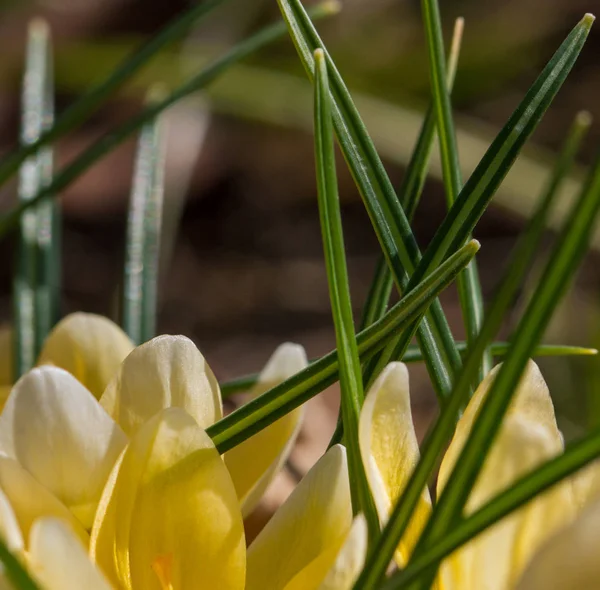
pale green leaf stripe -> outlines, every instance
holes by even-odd
[[[146,123],[154,119],[163,111],[185,97],[205,87],[225,72],[227,68],[265,46],[283,37],[287,31],[285,25],[280,22],[263,29],[256,34],[241,42],[190,79],[157,104],[148,106],[138,115],[130,119],[121,126],[103,136],[72,162],[56,174],[51,184],[38,192],[30,201],[20,204],[0,218],[0,237],[16,225],[24,211],[33,206],[47,196],[56,194],[71,183],[90,167]],[[330,2],[325,2],[312,9],[313,19],[331,15],[337,8],[337,4]]]
[[[364,398],[360,358],[356,341],[348,275],[336,173],[331,105],[326,62],[322,49],[315,50],[315,91],[314,95],[315,149],[319,212],[331,306],[336,338],[341,394],[341,410],[348,456],[349,477],[352,503],[354,514],[364,513],[367,521],[369,536],[373,541],[379,533],[379,519],[370,491],[360,451],[358,429],[360,411]]]
[[[395,574],[382,586],[382,590],[395,590],[408,587],[409,584],[454,551],[503,518],[509,515],[537,496],[596,459],[600,456],[600,431],[596,430],[580,440],[568,446],[563,455],[558,456],[524,476],[469,516],[462,520],[437,542],[418,556],[411,560],[406,569]]]
[[[462,187],[462,183],[455,131],[449,92],[447,88],[441,22],[437,0],[422,0],[421,4],[429,57],[429,68],[432,93],[437,125],[444,186],[448,208],[452,206]],[[476,260],[457,279],[458,292],[466,331],[467,342],[473,342],[481,328],[484,314],[484,307]],[[488,350],[484,356],[479,375],[480,381],[491,368],[492,358]]]
[[[512,303],[539,245],[551,205],[555,201],[560,183],[567,173],[573,161],[586,129],[590,127],[588,121],[578,115],[565,143],[551,181],[545,193],[541,195],[540,204],[514,251],[506,274],[476,340],[469,346],[463,369],[459,375],[452,393],[447,403],[442,409],[439,417],[421,445],[421,457],[390,517],[374,551],[370,555],[356,587],[367,588],[380,584],[383,580],[389,563],[400,540],[404,535],[423,489],[430,479],[439,458],[453,434],[457,417],[468,399],[471,384],[478,371],[482,357],[490,342],[502,324],[507,310]]]
[[[469,493],[477,477],[502,421],[527,362],[544,331],[554,310],[565,292],[585,252],[600,205],[600,155],[579,198],[553,251],[537,288],[511,341],[511,347],[483,403],[459,458],[435,507],[415,550],[415,556],[444,536],[460,517]],[[421,587],[429,587],[425,579]]]
[[[299,406],[337,380],[338,376],[337,351],[334,350],[289,379],[236,410],[207,429],[219,451],[223,453],[267,426],[282,416]],[[479,243],[473,240],[450,257],[415,288],[404,296],[385,316],[367,329],[357,334],[358,350],[362,363],[384,345],[387,340],[400,330],[406,329],[419,316],[466,265],[473,257],[479,248]]]
[[[597,349],[584,347],[565,345],[550,345],[546,344],[537,346],[532,356],[535,357],[578,356],[593,356],[598,354]],[[247,391],[257,383],[259,373],[252,373],[228,380],[220,383],[220,390],[223,398]],[[401,361],[405,363],[413,363],[423,361],[422,352],[417,345],[410,345]],[[493,342],[490,346],[493,355],[502,357],[507,353],[509,346],[508,342]],[[462,354],[467,350],[467,343],[463,341],[457,341],[457,347]]]
[[[162,30],[153,36],[118,67],[113,70],[108,78],[88,91],[74,104],[67,109],[56,121],[52,127],[43,133],[36,141],[9,154],[0,161],[0,185],[4,184],[25,160],[29,156],[35,153],[41,146],[46,145],[80,124],[114,93],[127,82],[155,55],[163,48],[181,38],[224,0],[205,0],[184,12],[165,25]]]
[[[381,161],[347,89],[334,63],[328,55],[323,43],[299,0],[278,0],[281,12],[289,27],[291,35],[309,78],[313,81],[314,63],[312,54],[315,49],[322,48],[327,59],[333,103],[332,108],[334,127],[341,148],[362,198],[397,286],[401,292],[407,292],[408,278],[413,271],[421,256],[409,223],[404,213]],[[425,360],[436,393],[442,398],[448,395],[451,389],[453,374],[460,366],[461,360],[439,301],[434,301],[429,312],[418,324],[418,344],[423,347]]]
[[[127,225],[123,291],[123,329],[135,344],[140,344],[152,338],[155,334],[156,297],[158,274],[157,270],[162,212],[164,153],[162,122],[160,116],[143,127],[139,137],[135,162]],[[157,97],[153,95],[148,102],[157,102]]]

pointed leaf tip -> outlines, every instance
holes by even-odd
[[[588,28],[590,28],[594,22],[596,18],[594,14],[590,13],[586,13],[583,18],[581,22],[581,24],[585,25]]]

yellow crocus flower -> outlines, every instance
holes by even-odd
[[[564,483],[535,499],[513,515],[503,520],[454,553],[442,563],[436,585],[444,590],[511,590],[529,561],[545,540],[574,517],[577,506],[571,483]],[[563,451],[563,440],[556,424],[552,402],[546,385],[536,363],[529,361],[501,429],[467,503],[466,514],[471,513],[529,471]],[[402,492],[419,456],[410,410],[407,370],[401,363],[393,363],[386,368],[367,394],[360,421],[361,448],[370,485],[382,522],[387,519],[391,505]],[[497,372],[497,366],[479,386],[459,421],[453,438],[440,467],[437,490],[440,494],[465,443],[481,405]],[[401,566],[405,562],[430,513],[430,500],[426,489],[409,527],[396,552],[396,559]]]
[[[245,572],[245,541],[241,514],[232,481],[222,460],[210,439],[192,417],[180,408],[170,408],[159,413],[138,429],[113,472],[105,488],[92,530],[90,552],[113,585],[128,589],[220,588],[224,590],[243,588]]]
[[[301,406],[278,420],[267,428],[259,432],[240,445],[235,447],[225,454],[225,462],[234,482],[244,517],[248,516],[256,506],[269,485],[289,455],[296,439],[302,423],[303,410]],[[303,347],[296,344],[284,343],[276,349],[259,376],[258,382],[251,390],[249,399],[253,399],[305,368],[309,364]]]
[[[95,314],[77,312],[69,315],[56,324],[46,339],[39,356],[38,364],[51,364],[64,369],[74,376],[98,399],[103,392],[125,358],[133,350],[134,345],[122,329],[109,319]]]
[[[6,456],[13,459],[72,512],[85,528],[91,527],[99,498],[107,478],[115,462],[127,443],[127,438],[121,429],[101,407],[91,393],[68,372],[53,366],[43,366],[26,373],[14,386],[0,415],[0,452]]]

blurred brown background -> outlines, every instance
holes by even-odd
[[[230,72],[206,94],[181,103],[170,111],[167,165],[165,254],[160,289],[159,330],[193,337],[221,380],[259,369],[281,340],[301,342],[313,357],[334,347],[316,204],[311,131],[311,94],[291,43],[285,39]],[[466,29],[454,97],[462,162],[467,174],[566,34],[585,12],[597,8],[597,0],[447,0],[441,3],[447,34],[456,16],[466,17]],[[344,0],[342,14],[318,25],[361,109],[395,183],[399,183],[428,98],[428,74],[418,0]],[[15,146],[18,131],[19,87],[27,22],[37,14],[51,23],[55,45],[58,110],[77,98],[81,91],[103,78],[126,54],[188,5],[187,1],[133,0],[6,0],[0,3],[0,149],[5,153]],[[115,317],[122,269],[125,223],[135,141],[129,141],[64,191],[64,313],[81,309]],[[600,47],[600,29],[596,27],[575,69],[475,234],[483,244],[479,259],[485,296],[491,296],[512,246],[540,190],[553,154],[578,109],[588,109],[600,121],[600,71],[597,59]],[[182,43],[160,54],[136,80],[79,129],[57,144],[59,168],[103,133],[138,112],[147,86],[155,80],[173,86],[200,68],[207,58],[279,16],[275,0],[230,0]],[[593,421],[597,359],[558,359],[541,363],[552,389],[567,437],[576,435]],[[359,316],[379,249],[357,193],[340,161],[341,192],[354,304]],[[575,288],[560,312],[546,341],[593,345],[598,343],[598,279],[595,254],[591,253]],[[312,402],[298,450],[291,461],[302,474],[328,441],[336,412],[336,392]],[[414,226],[422,247],[426,245],[446,211],[435,161]],[[411,370],[417,428],[422,433],[433,412],[433,397],[423,368],[415,365]],[[3,265],[0,271],[0,312],[9,319],[12,241],[2,242]],[[456,294],[449,290],[442,299],[458,336],[462,332]],[[595,123],[580,158],[583,167],[590,161],[600,135],[600,125]],[[3,208],[15,201],[13,184],[0,193]],[[571,196],[582,174],[577,170],[565,189],[564,202]]]

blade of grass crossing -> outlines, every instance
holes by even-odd
[[[236,410],[207,429],[208,433],[221,453],[225,452],[300,405],[336,381],[338,376],[337,351],[333,351],[310,365],[299,373]],[[366,360],[379,349],[399,330],[403,330],[413,322],[468,263],[479,249],[479,243],[473,240],[449,258],[434,271],[411,292],[406,294],[383,318],[357,335],[357,344],[361,362]]]
[[[356,339],[350,293],[336,174],[330,99],[326,62],[322,50],[315,50],[315,101],[314,106],[315,128],[315,149],[319,210],[331,304],[337,343],[342,415],[348,456],[349,476],[353,510],[355,514],[362,513],[366,516],[370,539],[374,540],[379,533],[379,520],[370,491],[359,447],[358,432],[359,413],[364,399],[361,368]]]
[[[36,141],[24,146],[8,155],[0,161],[0,186],[5,183],[24,161],[41,147],[50,143],[80,124],[104,102],[136,74],[159,51],[170,44],[184,37],[186,33],[225,0],[205,0],[181,14],[165,25],[161,31],[152,37],[110,74],[108,78],[88,91],[74,104],[64,111],[51,128],[47,129]]]
[[[341,77],[307,14],[298,0],[277,0],[281,11],[290,29],[290,33],[309,78],[313,80],[314,66],[313,51],[322,47],[327,61],[332,95],[332,113],[336,135],[345,158],[360,192],[392,274],[400,292],[406,292],[409,274],[413,271],[420,258],[420,253],[409,223],[404,213],[381,161]],[[420,346],[424,347],[425,361],[437,394],[442,398],[450,392],[454,373],[460,366],[461,360],[440,304],[436,301],[420,324],[418,338]]]
[[[409,223],[413,220],[423,189],[435,136],[435,112],[429,106],[399,192],[399,198]],[[377,263],[376,269],[364,308],[361,323],[362,330],[384,315],[388,307],[394,281],[385,257],[381,255]],[[457,67],[464,26],[463,18],[458,18],[455,23],[448,61],[447,79],[449,90],[453,85]],[[381,362],[383,352],[375,355],[365,367],[363,381],[366,388],[378,373],[378,367],[396,359],[391,358]],[[329,443],[329,448],[342,441],[343,433],[343,426],[340,412],[336,428]],[[396,350],[394,345],[390,350]]]
[[[449,92],[447,88],[442,30],[438,4],[437,0],[421,0],[430,65],[429,69],[433,101],[437,125],[444,185],[448,209],[452,206],[462,186],[462,182]],[[484,314],[483,302],[476,261],[459,277],[457,283],[460,301],[468,342],[474,341],[481,327]],[[492,355],[486,351],[479,374],[480,380],[491,369]]]
[[[542,117],[567,77],[582,49],[594,20],[593,14],[586,14],[570,33],[533,84],[520,104],[495,139],[459,194],[456,200],[440,226],[411,279],[411,283],[416,283],[424,273],[433,268],[449,253],[468,238],[524,144],[539,123]]]
[[[412,222],[422,194],[435,137],[435,113],[431,105],[427,110],[410,160],[404,175],[398,196],[408,220]],[[373,322],[383,316],[387,308],[393,285],[393,279],[384,256],[380,256],[364,309],[361,326],[365,328]],[[465,21],[461,18],[457,18],[455,23],[448,60],[447,77],[447,83],[449,92],[453,87],[458,61]]]
[[[598,349],[566,345],[550,345],[546,344],[537,346],[532,357],[578,356],[593,356],[598,354]],[[259,377],[259,373],[252,373],[220,383],[220,390],[223,398],[243,392],[248,390],[255,385]],[[411,345],[407,350],[402,360],[405,363],[414,363],[423,361],[422,351],[415,345]],[[500,357],[506,355],[510,343],[497,341],[499,342],[493,342],[490,346],[493,356]],[[462,354],[467,350],[467,343],[463,341],[457,341],[457,347]]]
[[[511,341],[511,347],[483,403],[467,441],[420,539],[415,550],[415,556],[441,538],[459,519],[471,489],[497,433],[527,362],[544,331],[554,310],[565,292],[585,251],[600,205],[600,158],[599,154],[580,198],[576,204],[554,249],[538,286]],[[420,587],[429,587],[428,580],[424,580]]]
[[[430,568],[437,565],[444,558],[506,516],[512,513],[537,496],[592,462],[600,456],[600,431],[596,430],[567,448],[563,454],[549,461],[518,480],[508,489],[502,492],[476,511],[461,521],[441,539],[410,562],[406,569],[395,574],[382,586],[382,590],[399,590],[406,587]]]
[[[412,222],[421,197],[434,143],[436,126],[436,113],[432,104],[428,109],[401,187],[399,193],[399,197],[408,220]],[[417,326],[410,331],[410,338],[400,335],[378,354],[374,356],[365,368],[364,375],[365,387],[369,387],[380,372],[390,362],[404,358],[404,354]],[[447,77],[447,85],[449,92],[453,85],[457,68],[464,26],[463,18],[458,18],[455,23],[448,60]],[[379,269],[375,279],[382,283],[386,281],[393,282],[387,265],[379,276]],[[387,278],[383,273],[388,272]]]
[[[263,29],[239,44],[176,89],[163,100],[156,104],[147,106],[140,114],[132,118],[116,129],[105,134],[57,174],[50,185],[37,192],[29,201],[21,203],[0,218],[0,237],[16,226],[23,212],[35,205],[46,196],[55,194],[66,187],[99,160],[145,124],[154,119],[163,111],[180,100],[205,87],[226,71],[228,67],[284,36],[286,32],[285,23],[276,23]],[[336,3],[327,1],[316,6],[311,12],[314,18],[322,18],[332,14],[339,8]]]
[[[540,203],[525,232],[515,248],[508,269],[475,342],[470,345],[462,370],[458,377],[453,391],[433,427],[427,434],[421,446],[421,457],[390,517],[374,551],[370,556],[355,588],[369,588],[382,584],[389,563],[396,547],[406,530],[423,489],[431,477],[440,456],[453,434],[456,421],[470,394],[470,386],[477,374],[483,356],[491,340],[498,331],[521,284],[531,261],[534,257],[544,230],[551,205],[555,201],[560,183],[565,177],[573,161],[589,122],[578,115],[568,136],[547,189],[541,196]]]
[[[479,219],[489,204],[496,190],[512,165],[524,143],[536,127],[569,73],[583,47],[594,19],[593,15],[586,14],[566,38],[530,89],[523,100],[493,142],[469,179],[440,226],[411,278],[407,290],[417,283],[423,273],[435,267],[450,252],[468,238]],[[394,344],[390,344],[384,353],[390,358],[401,358],[408,346],[416,330],[416,325],[412,330],[402,333]]]

